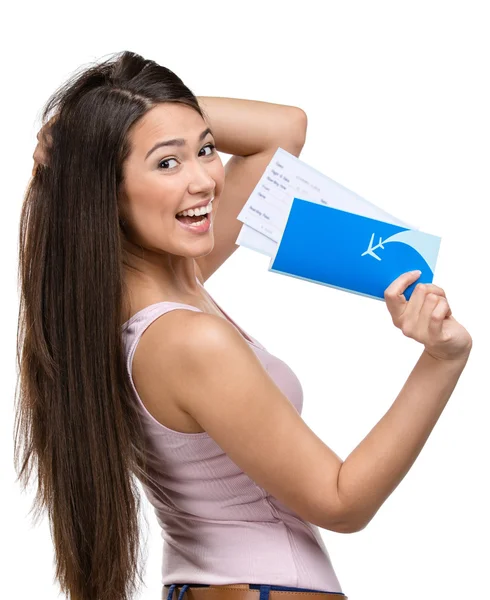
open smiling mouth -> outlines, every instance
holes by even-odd
[[[200,224],[202,224],[210,218],[209,214],[207,212],[207,214],[195,216],[176,216],[176,217],[179,221],[180,222],[187,225],[196,226]]]
[[[209,229],[211,220],[212,205],[213,199],[206,206],[195,210],[183,211],[177,214],[176,217],[180,224],[188,229],[194,230],[197,232],[206,231]],[[199,214],[188,214],[195,212]]]

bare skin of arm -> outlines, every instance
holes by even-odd
[[[394,323],[406,335],[424,344],[422,355],[391,408],[344,462],[308,427],[289,400],[275,384],[250,347],[230,323],[214,315],[176,309],[148,327],[145,360],[150,373],[182,409],[192,416],[242,470],[259,485],[305,519],[323,528],[343,533],[350,533],[363,529],[404,477],[419,454],[448,400],[468,359],[472,342],[468,333],[452,316],[443,290],[433,285],[418,285],[407,303],[402,293],[419,275],[404,274],[392,284],[385,294],[387,305]]]
[[[298,157],[304,145],[307,127],[307,118],[305,112],[298,107],[244,99],[212,97],[198,97],[199,104],[204,110],[216,143],[217,150],[232,155],[225,166],[225,186],[221,196],[220,205],[215,217],[214,230],[214,248],[208,255],[196,259],[203,283],[229,258],[238,247],[235,243],[243,223],[236,219],[278,147],[280,147]]]
[[[424,351],[391,408],[344,462],[309,428],[263,367],[253,351],[230,323],[213,315],[177,310],[155,321],[144,334],[147,338],[144,364],[149,376],[154,376],[179,407],[193,417],[216,441],[238,466],[266,490],[307,520],[324,528],[347,533],[362,530],[401,481],[417,458],[449,399],[468,359],[472,343],[470,335],[452,316],[443,289],[433,285],[418,285],[408,303],[403,296],[404,291],[419,275],[403,274],[386,290],[385,299],[394,324],[406,335],[424,344]],[[197,260],[203,282],[238,248],[234,242],[242,225],[236,217],[278,146],[298,155],[304,143],[306,117],[301,109],[252,101],[218,98],[199,98],[200,102],[208,113],[219,150],[234,155],[227,165],[226,186],[216,220],[215,247],[210,254]]]
[[[466,364],[466,358],[449,361],[444,361],[436,359],[424,351],[392,406],[384,416],[342,464],[338,474],[339,498],[347,514],[351,515],[351,526],[356,530],[364,528],[373,517],[377,511],[406,475],[420,453],[449,399]]]

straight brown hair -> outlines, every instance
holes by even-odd
[[[19,269],[20,301],[17,338],[18,379],[15,394],[14,464],[24,491],[35,467],[38,486],[33,505],[36,522],[42,512],[47,511],[55,551],[56,579],[70,600],[130,600],[142,584],[140,530],[140,498],[135,478],[147,484],[145,440],[125,362],[121,328],[127,294],[124,282],[124,223],[118,202],[124,163],[130,151],[127,133],[156,103],[177,102],[190,106],[204,116],[195,96],[172,71],[127,50],[76,73],[50,97],[42,112],[43,125],[56,115],[50,127],[52,138],[46,165],[39,165],[28,185],[21,211],[19,239]]]

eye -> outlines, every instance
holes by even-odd
[[[177,159],[173,158],[162,159],[158,164],[158,167],[162,170],[171,170],[175,168],[177,167],[168,167],[168,166],[171,161],[178,162]],[[216,146],[212,143],[209,143],[201,149],[201,151],[207,149],[211,151],[209,153],[204,155],[205,156],[211,156],[215,151]],[[163,165],[167,165],[167,166],[162,166]]]
[[[202,150],[207,149],[211,150],[210,151],[207,155],[204,156],[209,156],[213,154],[215,149],[215,145],[212,143],[210,143],[208,144],[202,148]]]
[[[158,166],[164,170],[169,170],[168,167],[161,167],[161,165],[166,164],[167,164],[172,161],[178,162],[173,158],[168,158],[163,160],[161,160],[158,165]]]

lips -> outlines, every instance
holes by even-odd
[[[190,217],[176,218],[180,226],[181,226],[190,232],[200,234],[205,233],[211,228],[212,224],[211,217],[211,213],[210,213],[196,219],[204,221],[199,225],[195,225],[194,217]]]
[[[197,209],[208,205],[210,202],[214,200],[214,196],[209,199],[197,205],[192,206],[182,210],[175,214],[179,214],[185,211]]]

